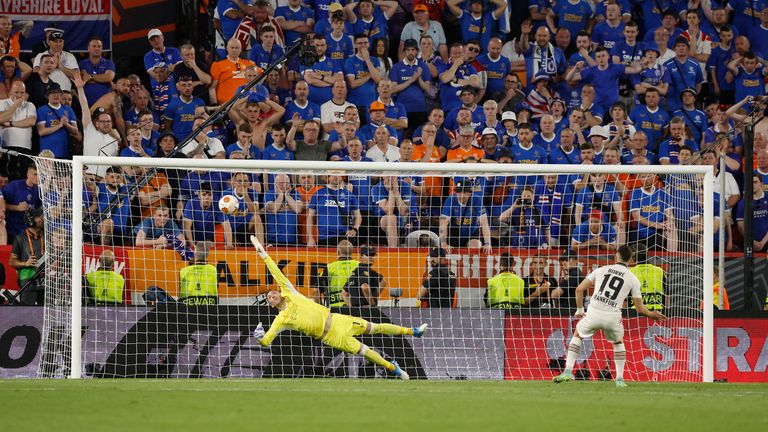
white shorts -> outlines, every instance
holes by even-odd
[[[598,330],[602,331],[605,338],[610,342],[619,342],[623,341],[624,331],[621,314],[616,314],[604,313],[597,311],[588,311],[583,319],[577,323],[576,328],[579,335],[583,338],[588,338],[593,336]]]

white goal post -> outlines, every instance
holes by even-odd
[[[72,162],[72,198],[71,249],[72,253],[71,326],[71,366],[69,370],[69,378],[81,378],[84,371],[81,332],[82,321],[83,261],[84,230],[81,221],[85,218],[83,207],[84,170],[89,166],[140,166],[149,168],[194,169],[216,170],[232,172],[241,171],[276,174],[281,173],[290,174],[311,173],[317,175],[340,172],[346,175],[353,173],[386,176],[418,172],[426,175],[447,177],[482,173],[491,176],[562,174],[586,175],[595,173],[606,174],[640,174],[649,173],[663,175],[678,174],[692,176],[703,183],[703,225],[701,261],[703,296],[701,353],[702,357],[701,378],[703,382],[712,382],[714,373],[713,316],[713,287],[714,207],[713,167],[697,166],[548,165],[501,164],[405,163],[376,163],[281,161],[241,160],[217,160],[75,156]]]

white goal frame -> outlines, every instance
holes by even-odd
[[[80,379],[82,369],[81,337],[80,330],[82,315],[82,291],[83,205],[82,196],[84,167],[90,165],[134,165],[161,168],[199,168],[228,170],[264,170],[294,174],[303,172],[316,173],[320,170],[353,172],[358,171],[378,171],[385,175],[395,175],[401,172],[424,171],[424,173],[458,174],[483,170],[490,174],[506,175],[521,174],[561,174],[565,173],[582,174],[596,173],[613,174],[638,174],[651,172],[655,174],[676,174],[703,175],[704,202],[703,207],[703,287],[702,382],[713,382],[714,367],[713,292],[709,287],[713,286],[714,247],[713,217],[714,169],[710,166],[679,166],[576,165],[474,164],[442,163],[392,163],[374,162],[364,163],[342,162],[241,160],[220,160],[145,158],[140,159],[120,157],[74,156],[72,164],[72,249],[71,360],[70,379]]]

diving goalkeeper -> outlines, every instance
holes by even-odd
[[[282,330],[291,329],[320,340],[328,346],[349,353],[362,355],[367,359],[393,373],[401,379],[408,380],[409,376],[395,361],[389,362],[378,353],[360,342],[354,337],[366,334],[411,335],[421,338],[429,325],[423,324],[416,328],[407,328],[391,324],[375,324],[358,317],[333,313],[327,308],[309,299],[298,292],[267,253],[255,236],[250,236],[251,240],[258,254],[265,262],[270,273],[278,283],[281,292],[271,291],[266,295],[269,305],[280,310],[268,332],[264,331],[263,325],[259,323],[253,334],[262,346],[268,346]]]

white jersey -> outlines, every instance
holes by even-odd
[[[595,310],[595,311],[620,314],[624,300],[630,295],[634,298],[641,297],[640,284],[639,280],[630,270],[626,265],[617,263],[611,265],[603,266],[595,270],[586,277],[594,283],[594,292],[590,299],[589,308],[590,311]]]

